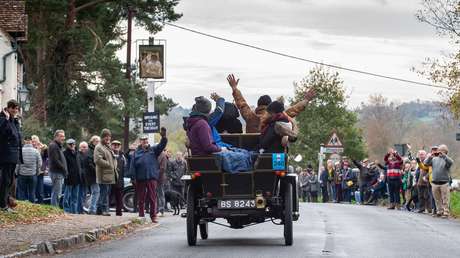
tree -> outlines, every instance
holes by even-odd
[[[427,58],[423,64],[424,68],[420,71],[418,71],[421,75],[426,77],[435,83],[442,83],[448,86],[448,90],[440,92],[445,98],[448,105],[456,118],[460,118],[460,51],[459,47],[460,39],[460,5],[459,1],[453,0],[423,0],[421,9],[417,12],[416,17],[422,22],[434,27],[440,36],[449,36],[455,49],[452,53],[446,55],[442,58]]]
[[[33,108],[31,112],[44,128],[61,128],[71,132],[74,137],[85,136],[85,132],[98,133],[102,127],[106,127],[118,129],[125,113],[137,118],[144,109],[145,92],[143,84],[127,80],[124,75],[126,68],[116,57],[116,52],[125,44],[123,23],[126,19],[128,7],[134,11],[134,17],[137,24],[145,28],[151,33],[161,30],[164,21],[174,21],[182,16],[173,10],[178,3],[178,0],[125,0],[121,1],[101,0],[84,1],[80,0],[29,0],[26,7],[29,18],[29,42],[24,47],[24,53],[28,75],[27,82],[37,85],[33,92]],[[173,104],[172,100],[163,96],[157,99],[157,104],[166,108]]]
[[[311,70],[307,76],[299,82],[294,83],[295,89],[295,96],[291,104],[303,99],[306,92],[312,88],[316,91],[316,96],[307,107],[296,119],[299,125],[299,136],[291,151],[296,154],[298,153],[306,156],[310,160],[316,160],[317,154],[320,148],[320,144],[326,143],[333,130],[336,130],[345,148],[344,155],[358,159],[365,157],[366,153],[361,130],[356,125],[358,119],[356,113],[346,109],[346,101],[345,90],[343,86],[343,82],[339,77],[338,72],[333,73],[321,66],[318,66]]]

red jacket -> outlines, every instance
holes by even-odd
[[[388,153],[384,158],[387,169],[387,176],[390,180],[391,179],[401,178],[402,172],[401,168],[403,164],[403,161],[400,155],[397,153],[394,154],[394,158],[393,160],[389,160],[389,158],[390,154]]]

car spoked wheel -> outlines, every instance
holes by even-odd
[[[293,243],[293,220],[292,207],[293,203],[292,190],[292,186],[290,183],[286,183],[285,191],[284,196],[284,233],[285,245],[290,247]]]
[[[208,239],[208,223],[204,223],[199,225],[201,239],[204,240]]]
[[[124,210],[127,212],[134,212],[135,206],[134,201],[135,197],[135,193],[134,190],[129,190],[131,191],[125,191],[123,194],[122,201]]]
[[[195,194],[191,186],[188,187],[187,204],[187,235],[188,245],[190,246],[194,246],[196,245],[197,237],[197,220],[195,212]]]

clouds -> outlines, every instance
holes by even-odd
[[[335,0],[236,0],[230,1],[216,0],[181,1],[178,10],[185,15],[179,20],[178,24],[230,39],[306,58],[337,65],[414,80],[425,81],[409,70],[414,66],[418,66],[426,56],[438,56],[441,50],[447,49],[447,41],[437,38],[434,32],[427,26],[416,21],[413,15],[418,8],[418,0],[355,0],[351,1]],[[275,97],[282,95],[289,97],[293,94],[292,82],[301,80],[314,65],[265,53],[198,35],[171,27],[166,26],[164,30],[154,37],[168,39],[167,56],[167,83],[158,90],[185,106],[192,106],[193,96],[208,95],[214,91],[229,99],[233,97],[225,79],[228,73],[234,73],[241,77],[240,85],[250,103],[254,103],[261,94],[269,94]],[[349,102],[354,107],[367,100],[369,94],[382,93],[391,99],[405,100],[418,99],[437,99],[437,90],[423,87],[418,88],[402,83],[339,71],[348,91],[352,94]],[[134,38],[149,38],[144,30],[135,29]]]

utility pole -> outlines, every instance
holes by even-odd
[[[126,77],[128,80],[131,85],[132,80],[131,79],[131,53],[132,31],[132,21],[133,11],[129,5],[128,7],[128,18],[127,39],[127,49],[126,70]],[[125,153],[127,153],[129,149],[129,132],[130,118],[128,113],[126,109],[125,111],[124,118],[124,126],[123,141],[124,149]]]

